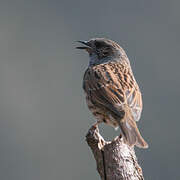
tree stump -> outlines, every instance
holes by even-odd
[[[122,136],[117,137],[113,140],[110,142],[106,142],[100,134],[97,126],[92,126],[89,130],[86,136],[86,140],[92,151],[95,159],[96,161],[98,173],[99,173],[102,180],[144,180],[142,170],[137,161],[137,159],[134,151],[134,147],[130,147],[126,144],[123,141],[123,140]]]

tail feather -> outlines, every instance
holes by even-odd
[[[126,140],[126,143],[130,146],[136,145],[137,146],[140,148],[148,148],[148,145],[141,135],[137,127],[136,122],[132,119],[128,119],[130,118],[126,119],[120,122],[120,126],[123,134]]]

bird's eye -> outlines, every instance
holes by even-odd
[[[99,41],[95,41],[95,43],[94,43],[97,49],[104,47],[106,44],[103,42]]]

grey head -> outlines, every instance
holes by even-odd
[[[77,41],[80,43],[86,46],[76,47],[78,49],[82,49],[86,50],[89,54],[90,59],[89,64],[91,66],[100,64],[105,63],[107,63],[113,61],[119,61],[123,59],[127,59],[128,62],[128,59],[124,50],[115,42],[111,40],[103,38],[94,38],[87,41]],[[125,57],[127,58],[122,58]]]

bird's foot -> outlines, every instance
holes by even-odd
[[[98,126],[99,122],[98,121],[92,125],[95,129],[99,127]]]

